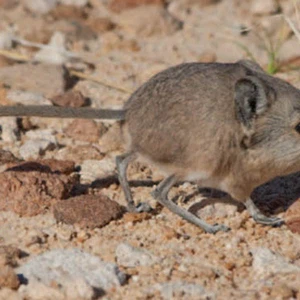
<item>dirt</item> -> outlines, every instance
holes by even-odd
[[[256,204],[267,214],[275,214],[286,219],[287,223],[276,229],[256,224],[242,207],[220,202],[222,194],[206,189],[199,190],[193,183],[182,183],[172,189],[170,195],[187,209],[202,208],[198,214],[212,224],[221,223],[230,227],[232,231],[208,234],[160,206],[151,196],[151,192],[163,176],[155,167],[138,162],[132,163],[128,171],[135,203],[146,202],[154,209],[147,213],[124,213],[125,199],[117,179],[114,160],[123,150],[119,125],[116,121],[51,119],[32,117],[20,119],[0,119],[2,131],[0,169],[0,299],[25,299],[24,288],[32,299],[42,299],[48,291],[59,292],[61,299],[70,299],[59,290],[60,282],[53,282],[51,286],[39,285],[39,294],[28,293],[29,286],[17,276],[17,269],[38,255],[56,249],[78,248],[116,265],[126,274],[127,282],[99,294],[90,292],[79,297],[86,299],[300,299],[300,188],[299,173],[274,180],[257,189],[253,195]],[[31,1],[0,1],[0,104],[12,105],[8,95],[13,95],[21,102],[29,97],[35,104],[50,99],[54,105],[79,107],[84,106],[119,109],[135,89],[156,73],[168,67],[185,62],[233,62],[243,58],[255,59],[265,70],[299,87],[299,41],[281,14],[300,28],[297,10],[292,0],[245,1],[231,0],[161,0],[55,1],[39,0],[39,6]],[[32,146],[49,141],[54,145],[36,153],[38,159],[29,159]],[[23,144],[27,145],[26,156],[22,151]]]

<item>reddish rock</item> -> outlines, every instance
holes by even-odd
[[[141,37],[149,37],[155,35],[160,36],[164,36],[172,34],[182,28],[182,22],[175,18],[170,14],[163,8],[159,6],[153,5],[147,6],[140,6],[130,9],[121,12],[116,20],[117,24],[122,31],[126,34],[130,36]]]
[[[14,8],[18,5],[18,1],[16,0],[0,0],[0,7],[4,9],[10,9]]]
[[[118,150],[122,148],[124,144],[121,131],[120,124],[117,122],[111,126],[101,137],[99,141],[99,145],[102,153],[106,153],[112,151]]]
[[[115,12],[119,12],[128,9],[143,5],[163,5],[165,1],[163,0],[111,0],[108,5],[109,9],[110,9]]]
[[[9,266],[5,266],[0,268],[0,288],[2,288],[6,287],[12,289],[18,289],[18,288],[20,284],[19,279],[13,268]]]
[[[20,257],[21,253],[20,249],[17,248],[12,246],[0,246],[0,269],[4,266],[8,265],[11,266],[16,266],[17,264],[17,259]]]
[[[13,171],[24,172],[37,171],[45,173],[53,173],[64,174],[68,175],[75,171],[75,164],[73,161],[67,160],[45,159],[44,160],[30,161],[23,161],[16,164],[10,165],[7,171]]]
[[[79,140],[89,142],[97,142],[102,134],[106,131],[105,126],[100,123],[98,128],[98,124],[95,121],[91,120],[77,119],[79,120],[74,120],[67,128],[65,132],[70,137],[74,138],[75,140]]]
[[[300,234],[300,198],[290,206],[287,211],[285,217],[285,221],[288,227],[292,232]]]
[[[123,212],[123,208],[116,202],[111,200],[107,197],[102,195],[97,196],[93,195],[82,195],[62,201],[57,202],[54,208],[54,215],[57,221],[63,222],[69,224],[73,224],[78,223],[82,227],[90,227],[88,228],[103,227],[111,221],[117,219],[122,216]]]
[[[51,101],[54,105],[65,107],[81,107],[86,105],[87,103],[87,101],[80,91],[76,91],[70,90],[63,94],[58,95],[52,98]]]
[[[63,199],[67,198],[75,182],[75,178],[71,178],[65,175],[62,175],[50,173],[43,173],[34,171],[30,172],[22,172],[8,171],[0,174],[0,210],[12,211],[22,216],[33,216],[45,212],[59,199]]]
[[[125,213],[123,217],[124,222],[127,223],[129,222],[136,223],[144,221],[149,219],[153,216],[150,214],[145,212],[137,213],[127,212],[129,213]]]
[[[9,66],[13,64],[12,60],[9,59],[3,56],[0,56],[0,68]]]
[[[77,6],[71,5],[64,5],[60,4],[62,5],[57,5],[50,13],[52,17],[57,20],[66,20],[64,19],[71,20],[77,20],[77,21],[81,20],[86,19],[87,15],[85,11],[81,8]]]
[[[46,97],[52,97],[56,95],[64,92],[67,83],[66,80],[70,80],[67,75],[68,75],[67,70],[61,66],[42,64],[37,64],[26,63],[22,64],[15,64],[11,66],[0,68],[0,81],[6,85],[14,89],[24,90],[39,93]]]
[[[0,164],[9,163],[16,163],[20,162],[20,160],[14,156],[11,152],[1,149],[0,150]]]
[[[77,164],[81,164],[83,161],[88,159],[91,160],[99,160],[103,159],[104,155],[100,152],[100,150],[95,147],[93,147],[90,145],[78,145],[76,146],[70,147],[66,147],[60,150],[58,154],[59,158],[62,159],[66,159],[66,158],[76,162]]]
[[[115,28],[115,25],[110,19],[106,18],[92,18],[88,20],[87,19],[86,25],[92,29],[96,34],[98,33],[102,33],[108,31],[109,31]]]
[[[7,90],[4,85],[1,84],[1,81],[0,83],[0,105],[7,105],[11,104],[9,100],[7,98]]]

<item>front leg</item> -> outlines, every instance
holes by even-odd
[[[258,208],[254,203],[251,198],[248,198],[245,203],[244,203],[249,213],[256,222],[261,224],[273,226],[279,226],[283,224],[284,222],[285,221],[281,219],[276,217],[269,217],[264,215]]]

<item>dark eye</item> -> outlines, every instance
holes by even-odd
[[[300,134],[300,123],[299,123],[295,126],[295,130]]]

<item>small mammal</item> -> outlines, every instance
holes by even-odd
[[[157,74],[135,91],[126,103],[123,110],[118,111],[77,108],[66,108],[42,106],[26,106],[0,107],[0,116],[24,116],[119,119],[127,145],[127,152],[116,158],[119,180],[125,194],[130,210],[136,210],[126,175],[127,166],[133,159],[140,156],[158,166],[166,173],[166,177],[154,190],[153,195],[159,202],[188,221],[202,228],[207,232],[214,233],[220,230],[225,231],[230,229],[223,225],[210,225],[168,199],[168,191],[178,181],[194,181],[200,186],[220,189],[244,204],[255,221],[268,225],[279,225],[283,223],[282,219],[264,216],[254,204],[250,197],[254,188],[277,176],[289,174],[300,170],[300,91],[288,83],[267,74],[254,62],[243,60],[236,63],[186,63],[168,69]]]

